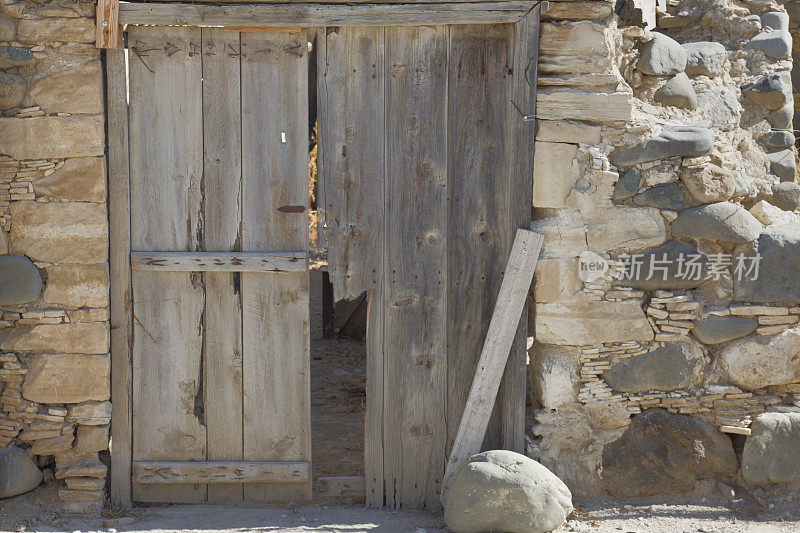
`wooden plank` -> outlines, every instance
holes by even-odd
[[[130,257],[133,270],[171,272],[304,272],[308,269],[307,252],[131,252]],[[232,221],[233,215],[237,217],[234,231],[235,239],[229,246],[234,246],[239,228],[239,202],[229,207],[233,210],[219,216]],[[226,182],[226,186],[232,186],[237,180],[234,173]],[[206,247],[217,247],[210,244],[209,232],[206,232]],[[238,198],[238,188],[234,187],[231,191]],[[214,203],[213,195],[207,195],[206,204],[210,198]],[[221,204],[224,199],[220,198],[215,201]],[[209,181],[207,169],[206,185]],[[223,180],[224,174],[218,179]],[[210,224],[209,217],[205,220]],[[217,206],[218,210],[223,206]]]
[[[307,462],[262,462],[240,461],[178,462],[160,461],[151,462],[133,462],[133,478],[135,482],[146,484],[168,484],[209,483],[218,484],[217,489],[238,489],[241,500],[241,484],[248,483],[307,483],[311,477],[311,465]]]
[[[340,27],[320,31],[325,41],[325,55],[319,58],[319,142],[324,146],[322,166],[319,183],[325,208],[326,236],[328,248],[328,270],[333,284],[335,300],[353,299],[376,286],[382,258],[381,251],[383,212],[375,206],[383,206],[384,60],[383,29],[374,27]]]
[[[446,453],[447,338],[447,197],[447,73],[449,31],[447,27],[418,26],[386,29],[386,107],[388,111],[386,130],[386,204],[384,318],[384,473],[386,506],[438,509],[440,486]]]
[[[131,245],[136,250],[196,250],[200,248],[202,157],[203,142],[200,39],[200,29],[180,28],[136,27],[129,30],[130,67]],[[204,293],[200,274],[135,271],[133,277],[135,339],[133,351],[133,461],[172,460],[206,460],[206,429],[203,419],[201,395]],[[206,485],[149,486],[134,484],[134,500],[141,501],[197,502],[206,500]]]
[[[323,233],[327,241],[329,252],[329,271],[336,287],[335,298],[355,297],[368,290],[368,318],[366,378],[368,383],[365,422],[365,471],[367,504],[376,507],[384,506],[383,451],[383,339],[384,213],[384,112],[385,74],[384,29],[341,27],[336,29],[320,29],[317,34],[318,53],[319,171],[318,189],[321,193],[318,202],[328,227]]]
[[[507,107],[509,103],[513,54],[513,26],[507,25],[453,26],[450,39],[449,110],[449,185],[450,189],[448,319],[447,385],[448,389],[448,450],[452,446],[469,392],[469,386],[477,366],[497,294],[501,285],[504,265],[496,258],[507,257],[515,229],[508,217],[509,207],[518,193],[508,179],[516,162],[509,159],[504,147],[512,141],[506,136]],[[501,447],[501,416],[496,414],[487,435],[487,448]]]
[[[538,5],[515,25],[514,61],[513,65],[512,94],[507,103],[508,153],[507,160],[513,162],[509,174],[510,197],[506,203],[507,222],[512,228],[527,227],[530,216],[530,204],[527,199],[532,197],[535,130],[535,122],[522,120],[511,100],[526,114],[536,114],[536,100],[539,35],[539,16],[542,5]],[[499,405],[502,415],[502,448],[524,454],[525,441],[527,383],[528,377],[526,360],[527,352],[527,321],[528,306],[524,305],[517,335],[513,343],[499,392]]]
[[[448,487],[470,456],[478,452],[483,440],[512,344],[517,333],[543,240],[543,236],[523,229],[518,229],[507,265],[503,281],[470,392],[452,451],[448,462],[442,490],[442,502],[446,501]]]
[[[242,247],[243,251],[308,250],[307,200],[308,178],[308,113],[307,94],[308,60],[306,33],[298,30],[243,33],[241,37],[242,49]],[[244,459],[254,461],[310,461],[309,277],[307,272],[289,273],[279,276],[250,272],[241,274],[243,306]],[[274,502],[311,499],[311,481],[301,484],[250,484],[245,487],[245,500]],[[304,206],[302,210],[285,210],[283,206]]]
[[[121,39],[120,25],[118,20],[119,12],[119,0],[98,0],[96,8],[96,47],[103,49],[113,49],[117,47]]]
[[[333,476],[331,477],[319,477],[316,481],[315,496],[319,498],[332,497],[352,497],[363,500],[365,496],[365,480],[363,476]]]
[[[110,290],[111,353],[112,379],[112,416],[114,423],[111,432],[114,445],[114,452],[111,457],[111,484],[109,496],[114,506],[131,507],[132,415],[132,390],[131,345],[133,338],[131,272],[129,260],[130,237],[129,168],[127,82],[126,51],[122,49],[108,51],[106,55],[108,130],[108,193],[110,254],[109,259],[111,285]]]
[[[207,456],[210,461],[243,460],[242,393],[242,312],[238,273],[215,271],[241,268],[244,264],[276,268],[272,257],[237,257],[241,220],[241,148],[240,49],[239,34],[218,29],[202,29],[202,64],[204,151],[203,208],[205,225],[203,249],[211,251],[228,250],[232,252],[221,257],[207,251],[203,257],[161,258],[174,267],[188,264],[209,267],[203,275],[206,292],[203,365],[204,375],[204,410],[208,444]],[[233,502],[243,500],[243,485],[208,486],[208,502]],[[159,258],[151,258],[143,262],[150,265]]]
[[[534,4],[524,1],[505,1],[501,2],[464,2],[442,3],[339,5],[321,4],[251,4],[237,5],[235,9],[222,5],[136,2],[121,2],[119,18],[122,24],[133,25],[210,26],[257,27],[303,27],[356,25],[377,26],[396,26],[426,24],[431,25],[501,23],[516,23]]]

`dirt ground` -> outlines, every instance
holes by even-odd
[[[57,510],[57,486],[50,484],[18,497],[0,501],[0,531],[151,531],[203,531],[231,533],[245,531],[281,532],[392,533],[446,532],[441,515],[423,511],[368,509],[349,498],[317,502],[311,506],[265,509],[226,508],[198,506],[157,506],[107,510],[104,516],[71,516]],[[697,533],[708,532],[731,533],[800,533],[800,503],[795,494],[761,492],[730,501],[696,496],[666,503],[656,500],[633,502],[610,500],[577,503],[578,507],[569,522],[556,531],[612,533]],[[311,352],[313,477],[363,474],[363,417],[365,405],[365,345],[363,341],[344,339],[323,340],[321,320],[321,271],[314,269],[311,278]]]

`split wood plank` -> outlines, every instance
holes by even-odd
[[[138,461],[133,463],[133,478],[136,483],[157,485],[162,484],[198,484],[209,483],[218,484],[215,489],[238,489],[241,500],[241,484],[250,483],[307,483],[311,478],[311,465],[307,462],[263,462],[241,461],[177,462],[161,461],[143,462]]]
[[[442,489],[442,504],[446,501],[447,491],[461,468],[472,455],[479,452],[494,404],[512,344],[517,333],[539,255],[543,242],[543,236],[527,230],[518,229],[508,262],[477,370],[447,466]]]
[[[131,266],[135,270],[170,272],[304,272],[308,270],[307,252],[135,252],[130,253]],[[236,242],[238,235],[240,215],[238,200],[235,206],[232,202],[228,214],[218,214],[221,219],[227,218],[232,224],[234,215],[237,221],[234,230],[235,237],[229,246]],[[234,174],[221,174],[219,179],[223,181],[223,176],[230,176],[225,182],[225,187],[231,187],[230,192],[237,200],[239,195],[238,182]],[[216,192],[206,196],[207,203],[214,203],[216,198],[221,205],[225,195],[223,190],[223,194]],[[212,227],[208,227],[205,237],[206,247],[218,247],[211,243]],[[208,176],[210,172],[207,167],[206,185],[210,184]],[[235,159],[239,160],[237,150]],[[210,211],[208,205],[205,211]],[[224,207],[219,204],[218,209]],[[207,224],[211,221],[206,218]]]
[[[308,104],[307,100],[308,54],[305,30],[277,31],[241,33],[242,59],[241,67],[242,101],[242,250],[264,252],[287,250],[308,251],[307,195],[308,191]],[[243,306],[244,459],[251,461],[311,461],[310,413],[309,324],[309,272],[297,272],[280,275],[247,272],[241,274]],[[311,480],[301,484],[249,484],[245,486],[245,500],[281,502],[311,499]]]
[[[321,477],[317,478],[316,482],[315,497],[352,497],[361,500],[365,498],[365,478],[362,476],[332,476],[330,477]]]
[[[119,0],[98,0],[96,7],[96,47],[103,49],[112,49],[116,48],[121,40],[121,35],[119,21]]]
[[[329,252],[329,269],[336,299],[358,296],[361,292],[368,291],[367,352],[366,372],[367,388],[364,454],[367,504],[376,508],[384,506],[383,451],[383,361],[384,188],[385,68],[384,27],[346,27],[318,29],[318,111],[320,115],[318,147],[320,205],[327,226],[321,234],[325,236]]]
[[[517,224],[511,219],[511,208],[518,193],[509,178],[517,161],[510,159],[504,147],[513,142],[507,135],[506,125],[513,65],[513,25],[482,25],[478,26],[455,26],[451,29],[449,79],[449,187],[450,191],[449,256],[447,385],[448,389],[448,450],[454,442],[489,325],[489,321],[502,281],[504,264],[496,258],[508,256]],[[503,411],[497,406],[487,434],[486,448],[501,448]]]
[[[130,68],[130,131],[151,133],[130,136],[131,170],[131,244],[134,249],[192,251],[200,248],[201,218],[201,183],[203,172],[203,141],[200,39],[200,29],[175,28],[167,32],[157,27],[136,27],[129,30]],[[133,353],[133,461],[168,460],[206,460],[206,427],[197,408],[202,381],[201,370],[203,331],[204,291],[199,273],[188,273],[135,271],[133,275],[135,338]],[[134,499],[138,501],[159,501],[179,503],[206,501],[206,486],[199,484],[152,486],[133,484]]]
[[[120,2],[119,19],[121,24],[132,25],[208,26],[237,27],[306,27],[355,25],[382,26],[473,24],[515,23],[531,9],[533,3],[525,1],[506,1],[502,2],[474,2],[395,4],[361,4],[347,5],[325,4],[252,4],[238,5],[234,8],[224,5],[138,2]]]
[[[107,51],[106,60],[108,126],[108,183],[109,235],[110,247],[109,258],[110,276],[113,281],[110,290],[112,409],[113,426],[110,430],[114,445],[114,452],[111,457],[111,483],[109,495],[113,504],[122,507],[131,507],[132,415],[132,368],[131,353],[133,338],[131,271],[129,259],[130,241],[130,215],[127,84],[126,50],[121,49]]]
[[[385,499],[387,506],[438,509],[447,440],[447,340],[446,335],[447,299],[448,195],[447,172],[447,73],[449,28],[441,26],[414,26],[386,28],[386,169],[384,326],[384,477],[387,489]]]
[[[202,66],[204,149],[203,214],[205,225],[203,236],[205,250],[237,250],[241,221],[241,141],[240,50],[239,33],[205,27],[202,31]],[[177,263],[211,267],[202,274],[206,293],[203,366],[204,376],[204,410],[208,443],[207,458],[211,461],[243,459],[242,310],[238,273],[208,270],[230,270],[240,263],[261,263],[261,267],[277,267],[271,257],[243,258],[232,252],[223,256],[207,252],[201,257],[151,257],[143,262],[150,265],[160,260],[175,268]],[[244,485],[209,485],[207,501],[221,503],[243,501]],[[211,471],[209,481],[217,473]]]
[[[532,197],[534,155],[535,121],[523,121],[515,105],[526,114],[535,115],[538,73],[539,22],[542,5],[538,4],[514,26],[515,37],[512,88],[511,96],[507,101],[507,161],[513,162],[509,170],[508,188],[511,194],[505,206],[507,219],[513,228],[527,227],[530,216],[530,203],[528,199]],[[524,305],[515,341],[512,346],[498,397],[501,404],[499,408],[502,414],[502,449],[525,453],[526,404],[528,376],[527,359],[528,306]]]

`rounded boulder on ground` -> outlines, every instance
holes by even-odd
[[[447,526],[455,533],[478,533],[492,531],[501,531],[511,533],[543,533],[559,527],[573,510],[571,493],[565,484],[545,467],[532,459],[511,451],[496,450],[474,455],[462,468],[448,491],[444,516]]]
[[[20,448],[14,447],[11,447],[0,450],[0,498],[5,498],[15,496],[32,490],[37,487],[42,480],[43,474],[36,466],[27,452]]]

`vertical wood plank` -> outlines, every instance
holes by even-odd
[[[367,405],[365,417],[365,470],[367,505],[383,507],[383,301],[382,297],[384,221],[384,102],[385,84],[384,29],[377,27],[341,27],[319,30],[317,42],[322,44],[318,49],[319,147],[321,204],[324,208],[330,274],[334,285],[335,299],[354,298],[364,291],[369,291],[367,347]]]
[[[202,156],[203,142],[200,37],[200,30],[191,28],[134,27],[130,31],[130,152],[132,249],[153,251],[191,251],[200,249]],[[137,272],[133,276],[135,339],[133,353],[133,460],[206,460],[206,431],[200,399],[204,295],[201,277],[196,273]],[[134,484],[134,500],[141,501],[198,502],[206,499],[206,485],[176,485],[159,487]]]
[[[96,47],[103,49],[116,49],[120,41],[121,33],[119,22],[119,0],[98,0],[96,7],[96,30],[95,34],[96,40]]]
[[[130,244],[129,164],[128,141],[128,119],[126,51],[122,48],[106,52],[106,69],[108,126],[108,190],[110,253],[109,258],[111,283],[110,302],[112,386],[112,417],[114,422],[112,428],[113,450],[111,457],[111,484],[109,496],[115,506],[131,507],[131,434],[132,378],[131,373],[132,311],[131,274],[129,258]]]
[[[308,62],[306,31],[298,30],[242,33],[242,251],[303,251],[308,249],[307,200],[308,122],[307,92]],[[308,273],[274,274],[242,273],[244,410],[244,460],[310,460],[309,283]],[[245,486],[245,499],[263,501],[310,500],[312,483],[303,484],[258,484]]]
[[[384,470],[387,505],[437,509],[446,451],[447,431],[446,395],[447,391],[447,254],[448,238],[447,99],[448,27],[414,27],[386,28],[386,99],[388,112],[386,132],[386,273],[384,303]]]
[[[355,298],[375,286],[381,259],[383,211],[377,208],[383,205],[384,110],[383,29],[374,27],[335,27],[326,29],[325,56],[318,59],[321,66],[320,79],[319,134],[324,143],[323,158],[324,176],[322,182],[330,274],[336,300]]]
[[[539,36],[539,25],[541,5],[537,5],[514,26],[514,62],[512,84],[512,95],[507,104],[508,155],[507,159],[511,164],[509,176],[512,193],[507,204],[509,223],[513,228],[528,227],[530,216],[530,202],[526,199],[532,197],[535,126],[534,121],[525,122],[510,102],[512,98],[521,111],[527,115],[535,115]],[[525,306],[506,368],[497,403],[502,410],[502,448],[524,454],[525,408],[527,378],[526,353],[527,321],[528,307]]]
[[[452,26],[450,46],[449,109],[449,178],[450,182],[448,332],[448,450],[452,447],[479,358],[502,279],[504,263],[496,258],[508,257],[515,230],[509,212],[520,192],[514,188],[509,177],[516,162],[509,160],[505,146],[510,142],[506,131],[513,59],[513,26],[509,25]],[[496,415],[486,437],[491,448],[500,448],[500,420]]]
[[[205,222],[204,251],[238,251],[241,216],[241,145],[240,52],[239,33],[220,29],[204,28],[202,33],[204,164],[203,197],[203,213]],[[243,460],[242,395],[242,323],[238,273],[209,272],[203,274],[206,292],[204,353],[204,399],[209,461]],[[243,500],[243,484],[208,485],[208,502],[234,502]]]

